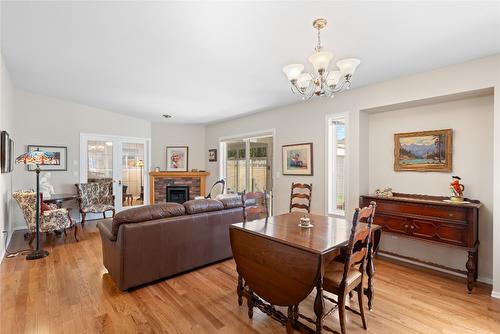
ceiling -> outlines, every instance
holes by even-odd
[[[111,111],[156,121],[192,123],[208,123],[299,102],[301,98],[291,94],[282,67],[289,63],[304,63],[309,71],[312,65],[306,63],[315,46],[316,36],[311,24],[314,18],[325,17],[329,23],[322,35],[323,46],[334,53],[334,60],[346,57],[356,57],[363,60],[353,79],[353,88],[474,59],[500,52],[500,2],[353,2],[141,2],[1,2],[1,49],[6,65],[17,88],[64,99]],[[162,119],[161,114],[171,114],[173,119]]]

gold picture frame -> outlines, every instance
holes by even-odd
[[[452,172],[452,167],[453,129],[445,129],[443,130],[437,130],[402,133],[394,134],[394,171],[400,171],[437,172]]]

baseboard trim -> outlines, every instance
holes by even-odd
[[[500,299],[500,292],[494,291],[492,291],[491,296],[492,297],[498,299]]]
[[[377,256],[384,257],[411,264],[416,266],[434,270],[437,271],[455,276],[457,277],[466,278],[466,274],[463,273],[458,270],[451,270],[443,268],[442,267],[417,261],[393,254],[389,254],[380,250],[377,254]],[[492,280],[493,279],[479,276],[477,281],[488,285],[492,285]]]

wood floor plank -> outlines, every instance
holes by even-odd
[[[103,266],[100,239],[95,223],[89,222],[81,234],[81,241],[76,243],[69,232],[67,238],[50,235],[44,242],[44,246],[50,253],[49,257],[35,261],[27,261],[22,257],[4,259],[0,266],[0,333],[165,333],[170,334],[197,333],[236,334],[257,333],[285,333],[285,328],[256,309],[253,319],[248,319],[246,306],[238,306],[236,294],[236,274],[234,261],[229,260],[123,293],[118,289]],[[379,258],[376,262],[377,267],[375,309],[366,313],[370,333],[419,334],[449,333],[480,334],[500,333],[500,301],[490,297],[490,287],[480,284],[471,296],[466,293],[463,280],[426,270],[411,267]],[[354,334],[365,333],[358,316],[347,313],[348,319],[347,331]],[[313,294],[299,307],[302,313],[312,317]],[[23,248],[26,244],[22,237],[22,231],[17,231],[10,248]],[[339,330],[338,315],[334,312],[326,320],[327,326]],[[355,297],[351,303],[352,308],[359,308]]]

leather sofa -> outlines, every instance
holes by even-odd
[[[97,225],[101,236],[104,265],[119,288],[124,290],[174,275],[215,262],[232,257],[229,235],[229,225],[243,221],[241,198],[227,198],[222,200],[206,199],[194,200],[186,202],[182,205],[177,203],[164,203],[129,209],[116,214],[114,218],[100,221]]]

